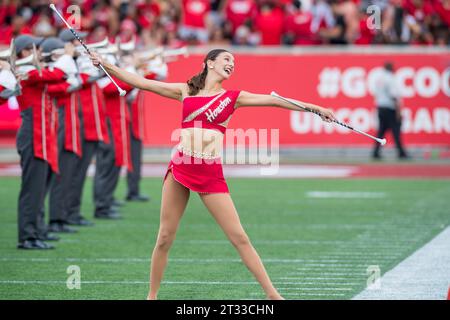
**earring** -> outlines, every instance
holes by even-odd
[[[208,67],[211,69],[213,69],[213,66]]]

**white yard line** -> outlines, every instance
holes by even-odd
[[[332,292],[337,291],[351,291],[354,289],[350,288],[348,288],[336,287],[334,284],[334,287],[328,287],[324,288],[318,287],[309,288],[311,287],[292,288],[288,288],[280,289],[279,287],[279,290],[296,290],[301,292],[304,291],[306,292],[311,291],[319,291],[323,292],[332,291]]]
[[[278,279],[283,280],[318,280],[323,281],[321,280],[335,281],[333,280],[340,281],[345,281],[345,283],[352,283],[348,281],[350,279],[347,277],[318,277],[302,276],[298,276],[296,277],[281,277]]]
[[[305,193],[307,198],[322,198],[327,199],[331,198],[340,199],[368,199],[372,198],[376,199],[385,198],[386,194],[383,192],[367,192],[347,191],[309,191]]]
[[[316,275],[326,276],[330,275],[331,276],[344,276],[351,277],[360,276],[364,276],[365,274],[365,272],[358,273],[356,272],[324,272],[319,271],[315,272],[310,272]],[[286,274],[291,275],[303,276],[308,279],[307,275],[304,275],[304,273],[298,272],[289,272]]]
[[[340,271],[346,271],[350,272],[364,270],[368,267],[369,266],[365,266],[366,268],[356,267],[343,267],[338,264],[334,264],[326,265],[318,267],[314,265],[303,265],[302,263],[302,267],[295,268],[295,270],[300,271],[299,274],[300,274],[305,271],[317,273],[318,272],[322,272],[323,269],[330,269]]]
[[[326,296],[341,296],[339,297],[345,296],[345,293],[312,293],[308,292],[302,293],[295,293],[285,292],[287,293],[282,293],[283,296],[315,296],[319,297]],[[251,296],[264,296],[260,293],[254,292],[255,293],[250,293]]]
[[[162,281],[162,284],[171,285],[245,285],[259,285],[259,283],[255,281],[173,281],[167,280],[169,281]],[[68,280],[0,280],[0,285],[55,285],[66,284]],[[118,284],[127,285],[139,285],[144,284],[148,285],[150,281],[134,280],[81,280],[81,285],[85,284],[89,284],[93,285],[98,284],[107,284],[114,285]],[[302,290],[309,291],[324,290],[322,291],[331,290],[338,290],[347,291],[352,289],[346,288],[316,288],[318,287],[311,288],[302,288]],[[299,282],[285,281],[274,281],[274,285],[299,285]]]
[[[261,168],[268,168],[271,166],[243,165],[224,165],[224,175],[230,177],[249,177],[272,178],[311,178],[336,177],[334,178],[343,177],[350,177],[353,173],[358,171],[358,166],[342,166],[320,165],[279,165],[277,171],[275,167],[276,174],[272,175],[261,175]]]
[[[343,293],[283,293],[283,296],[316,296],[320,297],[327,296],[338,296],[342,297],[346,295]]]
[[[11,257],[1,257],[0,262],[31,262],[29,263],[40,262],[45,263],[61,261],[66,262],[87,262],[92,263],[96,262],[103,263],[150,263],[150,258],[117,258],[113,257],[107,258],[74,258],[70,257],[64,258],[33,258]],[[339,259],[328,259],[326,255],[324,258],[312,259],[299,259],[263,258],[263,263],[292,264],[298,264],[302,267],[310,266],[313,267],[345,267],[349,266],[360,267],[364,267],[369,265],[369,263],[365,264],[345,264],[349,261],[347,258]],[[243,261],[238,258],[212,258],[208,259],[202,258],[169,258],[169,263],[189,263],[193,264],[200,263],[240,263]],[[370,263],[371,266],[374,263]]]
[[[377,299],[388,300],[433,300],[446,299],[448,289],[450,285],[450,227],[447,228],[421,248],[416,251],[410,256],[404,260],[391,270],[385,273],[380,279],[380,284],[379,289],[373,288],[367,288],[353,298],[357,300],[368,299],[373,300]]]
[[[299,281],[298,280],[297,285],[311,285],[315,287],[321,286],[319,287],[327,286],[325,289],[332,287],[346,287],[358,285],[361,283],[359,282],[319,282],[303,281]],[[279,287],[276,289],[283,290],[292,290],[296,289],[300,290],[304,288],[305,287]]]

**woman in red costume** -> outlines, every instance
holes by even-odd
[[[199,193],[201,199],[238,252],[246,266],[253,274],[264,290],[268,299],[283,299],[271,282],[259,256],[250,241],[240,222],[239,217],[229,193],[222,171],[220,159],[223,138],[228,122],[236,108],[254,106],[272,106],[301,111],[300,109],[273,96],[239,91],[226,90],[222,86],[222,82],[230,77],[234,70],[234,56],[224,49],[216,49],[209,52],[205,58],[202,72],[192,78],[186,83],[168,83],[146,79],[138,75],[127,72],[109,63],[94,52],[91,56],[92,63],[97,66],[101,63],[110,74],[137,88],[149,91],[183,102],[183,111],[181,137],[177,150],[170,163],[163,184],[159,231],[151,262],[149,299],[156,299],[168,258],[168,252],[174,240],[179,223],[187,204],[191,190]],[[304,105],[319,112],[323,120],[329,122],[336,118],[331,110],[303,102]]]

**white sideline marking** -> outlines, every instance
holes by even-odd
[[[239,165],[235,164],[227,165],[226,164],[222,166],[226,177],[232,177],[271,178],[313,178],[317,177],[322,178],[327,178],[350,177],[353,173],[359,171],[358,166],[343,166],[321,165],[280,165],[277,173],[273,175],[261,175],[261,169],[270,167],[266,165]],[[152,177],[163,178],[169,164],[144,164],[142,167],[142,177]],[[0,168],[0,176],[21,176],[21,171],[20,167],[17,163]],[[95,175],[95,165],[91,164],[88,169],[87,175],[91,177]],[[121,175],[124,175],[124,171],[122,171]]]
[[[312,288],[304,287],[295,287],[297,288],[291,287],[293,288],[277,288],[280,290],[289,290],[308,291],[321,291],[325,292],[330,291],[351,291],[354,289],[350,288],[345,288],[333,287],[321,288],[316,287]]]
[[[282,293],[283,296],[345,296],[345,294],[343,293],[293,293],[285,292],[287,293]],[[251,292],[253,293],[250,293],[251,296],[261,296],[261,293]]]
[[[378,289],[365,289],[352,299],[361,300],[366,299],[375,300],[379,299],[386,300],[439,300],[446,299],[448,289],[450,285],[450,227],[447,228],[426,244],[381,277],[381,287]]]
[[[344,283],[352,283],[348,281],[350,279],[347,277],[317,277],[303,276],[301,277],[281,277],[278,279],[283,280],[331,280],[329,281],[336,280],[342,280],[346,282]]]
[[[20,177],[22,173],[22,171],[19,164],[16,164],[12,165],[6,166],[0,169],[0,176],[5,177]]]
[[[375,199],[380,198],[385,198],[386,194],[383,192],[358,192],[330,191],[310,191],[305,194],[309,198],[325,198],[348,199],[362,199],[362,198],[366,199],[375,198]]]
[[[350,252],[345,252],[341,251],[338,253],[331,253],[327,255],[330,257],[343,257],[347,258],[347,256],[354,257],[366,257],[372,259],[376,258],[380,258],[380,260],[389,260],[392,258],[396,258],[400,254],[385,254],[379,253],[381,254],[376,253],[356,252],[358,251],[353,252],[349,251]]]
[[[365,274],[366,273],[354,272],[324,272],[318,271],[313,274],[316,274],[324,276],[328,275],[335,276],[335,275],[340,276],[346,276],[351,277],[360,276],[364,276]],[[304,274],[300,272],[289,272],[286,274],[291,275],[303,276]]]
[[[310,263],[308,264],[303,264],[302,267],[297,268],[297,270],[303,269],[305,267],[303,266],[318,267],[335,267],[347,269],[345,268],[350,267],[351,269],[367,266],[364,264],[354,264],[336,263]]]
[[[261,175],[261,168],[267,168],[270,166],[246,165],[224,165],[224,175],[230,177],[250,177],[273,178],[301,178],[324,177],[350,177],[352,173],[358,171],[358,166],[339,166],[317,165],[280,165],[276,174],[272,175]]]
[[[348,287],[360,284],[359,282],[348,283],[344,284],[336,283],[329,283],[319,282],[321,283],[313,282],[299,282],[298,285],[312,285],[316,287],[319,285],[322,286],[326,286],[328,287],[318,288],[313,288],[314,290],[316,290],[323,289],[324,291],[331,290],[339,290],[343,289],[340,287]],[[279,287],[276,289],[281,290],[301,290],[299,291],[305,290],[312,289],[312,288],[305,287],[289,287],[281,288]],[[346,289],[343,291],[352,290],[352,289],[347,288],[343,288]]]
[[[355,271],[366,270],[365,268],[363,269],[359,267],[341,267],[340,265],[337,264],[333,265],[328,265],[320,267],[317,267],[313,265],[302,265],[302,267],[296,268],[294,269],[301,272],[298,273],[300,274],[305,271],[313,272],[314,273],[321,272],[320,270],[324,268],[341,271],[351,271],[349,272]]]
[[[353,291],[353,289],[351,288],[339,288],[333,287],[335,288],[330,287],[326,288],[307,288],[303,287],[301,288],[293,288],[301,291],[321,291],[325,292],[330,291]]]
[[[343,293],[283,293],[284,296],[345,296],[345,294]]]

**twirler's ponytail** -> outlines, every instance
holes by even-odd
[[[223,49],[215,49],[210,51],[207,55],[204,60],[204,64],[202,72],[194,76],[189,80],[188,79],[187,83],[189,87],[189,93],[188,91],[189,96],[192,96],[197,95],[200,90],[204,88],[205,84],[206,77],[208,73],[208,70],[207,61],[210,60],[214,61],[220,53],[224,52],[228,52],[227,50]]]

